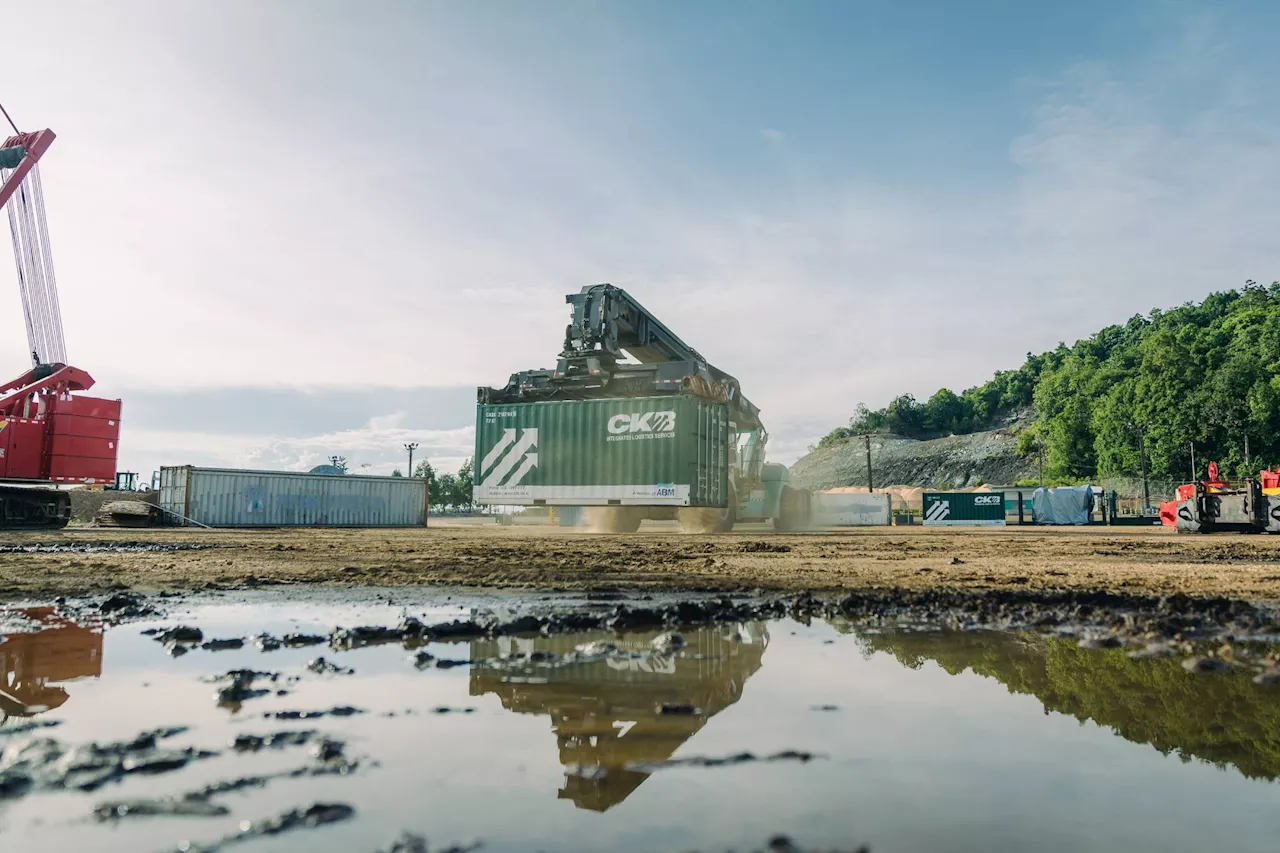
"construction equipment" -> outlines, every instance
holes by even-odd
[[[1160,516],[1163,524],[1174,527],[1180,533],[1246,532],[1280,533],[1280,473],[1263,470],[1258,478],[1245,480],[1242,484],[1234,485],[1221,478],[1216,462],[1211,462],[1208,471],[1208,480],[1179,486],[1176,500],[1161,505]]]
[[[69,693],[59,685],[85,678],[95,678],[101,676],[103,649],[103,632],[100,626],[82,626],[72,621],[53,607],[22,608],[13,612],[39,625],[40,631],[0,635],[0,734],[4,733],[5,723],[12,718],[23,719],[58,708],[68,700]]]
[[[503,388],[478,388],[475,500],[481,503],[575,505],[592,507],[587,524],[608,531],[634,532],[645,518],[677,518],[687,530],[711,532],[730,530],[736,521],[771,521],[782,530],[804,525],[808,512],[808,495],[787,485],[787,467],[764,461],[768,437],[757,407],[742,395],[737,379],[709,363],[623,289],[598,283],[566,297],[572,313],[556,368],[516,372]]]
[[[38,164],[56,136],[50,129],[24,134],[16,131],[0,149],[0,206],[7,209],[33,367],[15,380],[0,386],[0,529],[64,527],[70,518],[70,497],[57,484],[112,483],[115,478],[122,402],[81,395],[95,384],[89,373],[68,365]]]

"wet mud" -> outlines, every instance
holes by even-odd
[[[1224,598],[1069,590],[891,590],[832,593],[475,596],[426,590],[397,599],[376,588],[330,596],[277,592],[130,595],[132,610],[103,611],[103,595],[0,611],[0,833],[20,844],[93,850],[94,832],[110,832],[130,849],[217,851],[287,834],[319,852],[358,850],[499,850],[843,850],[946,849],[945,840],[1023,849],[1050,830],[1063,850],[1099,849],[1078,814],[1121,798],[1135,815],[1159,807],[1166,822],[1137,838],[1115,819],[1100,820],[1124,850],[1164,850],[1186,834],[1230,829],[1236,850],[1269,849],[1275,830],[1266,808],[1280,779],[1280,605]],[[127,720],[94,710],[126,707],[141,733],[101,737]],[[916,802],[912,823],[894,822],[891,802]],[[1213,799],[1222,808],[1196,824],[1190,804]],[[1078,793],[1026,800],[1039,785]],[[963,830],[946,816],[955,802],[968,811]],[[1009,803],[964,799],[987,787]],[[1023,766],[999,757],[1024,753],[1042,757]],[[1024,826],[1008,818],[1008,809],[1038,817]],[[577,812],[602,818],[589,826],[571,819]],[[977,694],[984,704],[978,715],[965,706]]]
[[[64,541],[62,542],[36,542],[28,544],[0,544],[0,554],[91,554],[114,553],[168,553],[180,551],[194,551],[217,547],[211,544],[188,543],[140,542],[86,542]]]

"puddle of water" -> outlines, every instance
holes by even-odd
[[[1020,633],[852,633],[842,623],[752,622],[681,632],[688,645],[674,654],[654,652],[655,632],[495,638],[404,648],[397,643],[337,652],[328,647],[192,651],[175,659],[144,629],[198,624],[205,639],[330,632],[335,625],[396,624],[405,608],[429,624],[507,605],[511,596],[433,598],[431,593],[373,594],[353,605],[349,594],[296,600],[267,592],[194,602],[160,620],[110,628],[66,622],[53,608],[25,609],[21,630],[0,641],[0,747],[11,760],[21,746],[46,737],[62,744],[128,741],[147,728],[187,727],[120,762],[120,777],[92,791],[40,790],[0,799],[0,836],[6,849],[167,850],[236,835],[242,825],[317,803],[349,805],[355,812],[312,813],[336,822],[248,840],[246,850],[385,851],[402,829],[424,833],[436,844],[480,838],[488,851],[755,849],[779,832],[807,845],[894,851],[1272,849],[1280,827],[1280,689],[1254,683],[1246,672],[1194,676],[1177,659],[1134,660],[1121,649],[1080,649],[1075,640]],[[261,783],[204,798],[204,815],[137,817],[99,823],[95,807],[174,796],[248,777]],[[232,682],[209,679],[241,668],[264,673],[244,686],[265,694],[220,706],[214,695]],[[348,707],[362,713],[280,720],[275,713]],[[589,644],[615,643],[619,651],[590,657],[577,649]],[[180,750],[189,758],[176,770],[164,765]],[[127,769],[148,760],[159,773]],[[253,740],[275,734],[280,746]],[[318,656],[334,666],[308,668]],[[24,732],[31,723],[58,725]]]

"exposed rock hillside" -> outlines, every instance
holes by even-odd
[[[922,441],[888,435],[872,437],[872,467],[876,486],[905,485],[928,487],[965,487],[985,483],[1006,485],[1036,476],[1036,460],[1018,456],[1015,449],[1016,438],[1011,429],[1004,429]],[[867,482],[865,443],[861,438],[851,438],[830,446],[820,447],[798,460],[791,468],[791,475],[800,487],[813,490],[847,486],[865,486]]]

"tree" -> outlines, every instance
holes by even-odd
[[[330,464],[337,468],[341,473],[346,474],[348,470],[348,463],[345,456],[336,455],[329,457]]]
[[[415,466],[412,477],[433,480],[436,475],[434,469],[428,461],[424,459]]]
[[[944,435],[955,433],[960,434],[968,432],[972,421],[972,405],[948,389],[944,388],[937,391],[922,408],[923,425],[928,431]]]
[[[1038,429],[1034,426],[1020,432],[1017,437],[1015,445],[1015,452],[1021,457],[1033,457],[1038,455],[1044,447]]]
[[[455,506],[471,508],[473,504],[473,467],[474,457],[467,460],[461,467],[455,481],[456,499]]]
[[[913,396],[909,394],[904,394],[891,401],[885,411],[889,430],[894,434],[912,437],[919,435],[924,423],[923,412]]]
[[[436,492],[431,498],[433,504],[439,506],[451,508],[458,506],[457,500],[458,494],[456,476],[452,474],[442,474],[432,481],[431,486]]]
[[[403,472],[398,468],[392,470],[392,472],[390,476],[394,478],[403,478]]]
[[[1007,414],[1033,405],[1038,425],[1037,440],[1043,445],[1050,476],[1059,481],[1141,473],[1136,432],[1141,428],[1151,477],[1183,481],[1190,476],[1191,445],[1194,441],[1201,476],[1206,461],[1217,460],[1225,472],[1237,478],[1280,463],[1280,281],[1264,287],[1249,280],[1242,289],[1211,293],[1203,301],[1131,318],[1068,346],[1064,343],[1039,355],[1029,353],[1019,370],[997,372],[988,382],[957,395],[943,388],[921,406],[910,394],[901,395],[879,411],[860,404],[848,427],[837,428],[819,446],[838,443],[863,432],[884,431],[920,438],[947,432],[962,433],[992,428]]]
[[[854,415],[850,420],[850,424],[846,436],[859,435],[884,431],[888,426],[888,418],[886,410],[872,411],[864,403],[858,402]]]

